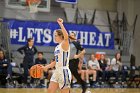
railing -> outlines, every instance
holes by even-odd
[[[130,48],[132,42],[131,42],[133,38],[132,37],[132,32],[127,32],[129,31],[125,32],[123,30],[120,34],[120,38],[121,42],[120,43],[122,54],[123,55],[130,55],[130,50],[131,46]]]
[[[5,50],[6,56],[9,60],[11,60],[11,56],[10,47],[10,32],[8,27],[8,23],[4,22],[0,22],[0,46],[1,44],[0,48],[3,49],[4,52]]]

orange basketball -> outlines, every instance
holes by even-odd
[[[33,66],[30,68],[30,76],[34,78],[41,78],[43,75],[43,66],[38,64]]]

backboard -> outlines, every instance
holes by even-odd
[[[5,3],[7,8],[18,9],[27,9],[28,6],[27,5],[26,0],[5,0]],[[41,12],[49,12],[50,10],[50,0],[41,0],[41,2],[38,7],[38,11]]]

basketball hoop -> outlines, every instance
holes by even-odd
[[[34,13],[38,12],[38,8],[37,8],[41,2],[41,0],[26,0],[27,4],[29,7],[29,9],[30,13]]]

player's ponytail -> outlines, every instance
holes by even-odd
[[[74,38],[69,35],[69,39],[73,40],[77,40]]]

